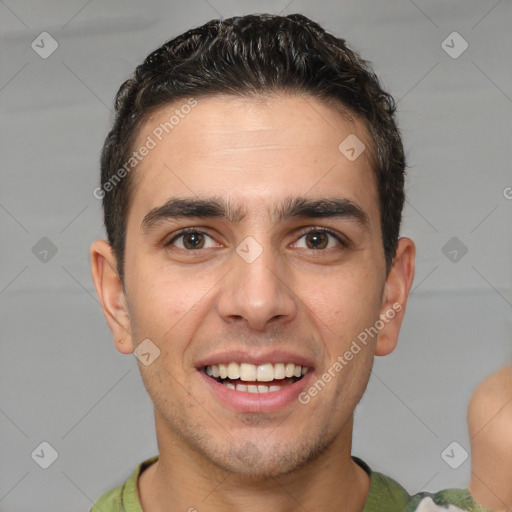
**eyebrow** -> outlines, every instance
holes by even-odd
[[[162,205],[151,209],[145,216],[141,224],[142,232],[147,233],[158,224],[168,220],[188,218],[216,218],[232,223],[239,223],[247,217],[247,211],[244,207],[235,205],[221,197],[214,197],[206,199],[182,197],[173,197]],[[355,221],[365,230],[370,231],[371,222],[368,215],[361,206],[346,198],[328,198],[310,199],[303,197],[287,197],[278,204],[274,205],[270,213],[274,222],[279,223],[292,218],[343,218]]]

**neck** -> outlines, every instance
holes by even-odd
[[[293,471],[275,477],[242,475],[223,470],[189,447],[180,439],[176,439],[155,414],[160,459],[140,475],[138,484],[141,503],[144,512],[207,511],[213,512],[295,512],[299,509],[308,510],[359,512],[363,510],[369,487],[369,475],[351,459],[352,418],[348,421],[343,430],[325,450]]]

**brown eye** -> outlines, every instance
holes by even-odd
[[[323,249],[327,246],[329,241],[326,233],[318,233],[314,232],[312,233],[308,233],[305,237],[306,243],[310,249]]]
[[[213,238],[201,231],[195,230],[189,230],[185,231],[182,231],[172,238],[169,242],[164,245],[169,246],[176,246],[177,248],[189,251],[204,249],[206,244],[207,238],[213,241]],[[215,243],[205,248],[217,246]],[[181,243],[179,242],[181,238]]]
[[[187,233],[183,235],[183,244],[186,249],[191,249],[191,250],[203,248],[202,247],[204,244],[204,237],[202,233],[193,232],[191,233]]]
[[[304,239],[305,244],[302,247],[296,243],[297,247],[313,250],[322,250],[331,248],[337,245],[344,247],[346,247],[346,245],[340,237],[329,230],[319,228],[310,230],[302,235],[298,240]]]

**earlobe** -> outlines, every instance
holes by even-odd
[[[130,319],[125,296],[121,280],[117,271],[115,256],[110,245],[104,240],[96,240],[91,246],[90,251],[91,267],[93,282],[107,322],[113,335],[116,348],[122,353],[127,354],[132,353],[134,349],[131,333]]]
[[[414,243],[411,239],[403,237],[399,239],[394,261],[386,280],[380,317],[383,325],[382,329],[380,329],[376,345],[375,355],[383,356],[391,353],[395,348],[397,344],[400,329],[405,312],[407,301],[414,277],[415,265],[415,247]]]

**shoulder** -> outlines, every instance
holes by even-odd
[[[370,488],[363,512],[483,512],[491,512],[476,503],[473,499],[468,489],[446,489],[435,493],[423,492],[411,495],[395,480],[381,473],[373,471],[362,461],[353,457],[370,475]]]
[[[380,475],[381,480],[386,483],[386,488],[396,489],[393,498],[393,503],[389,502],[389,508],[375,507],[363,512],[382,512],[386,511],[393,512],[399,510],[402,512],[490,512],[478,505],[473,499],[468,489],[448,489],[433,493],[429,492],[420,492],[411,496],[404,491],[397,494],[398,489],[404,489],[397,482],[384,475]]]
[[[123,506],[122,499],[124,485],[112,489],[106,492],[98,499],[90,510],[90,512],[124,512],[125,510]]]
[[[400,509],[394,508],[389,508],[389,512],[399,510],[402,512],[492,512],[475,502],[468,488],[464,489],[447,489],[432,493],[424,491],[408,497],[407,501]],[[381,508],[375,508],[375,512],[382,512]],[[372,508],[367,512],[373,512]]]
[[[158,460],[158,455],[139,463],[134,470],[128,479],[125,483],[106,492],[98,499],[90,510],[90,512],[142,512],[137,485],[138,477],[145,469]]]
[[[363,512],[389,512],[397,510],[403,510],[406,505],[410,501],[410,497],[406,490],[397,482],[391,478],[381,473],[371,469],[368,464],[358,457],[352,456],[353,460],[366,471],[370,478],[370,484]]]
[[[434,493],[426,492],[421,492],[413,496],[410,503],[403,512],[492,512],[475,502],[468,488],[464,489],[448,489],[439,491]]]

